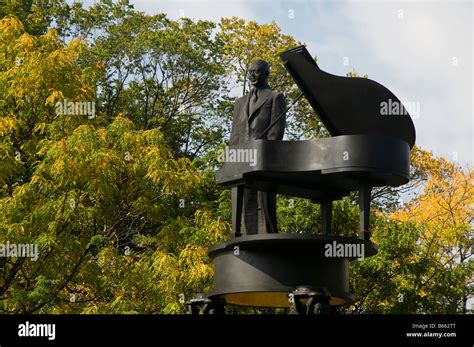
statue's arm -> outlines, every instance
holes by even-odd
[[[229,145],[235,145],[239,143],[239,124],[240,108],[240,104],[237,100],[234,104],[233,118],[232,125],[230,140]]]
[[[283,138],[286,122],[286,114],[279,119],[279,120],[269,131],[266,138],[270,140],[282,140]],[[274,97],[273,101],[271,118],[271,122],[273,122],[285,111],[286,107],[286,103],[283,94],[279,93]]]

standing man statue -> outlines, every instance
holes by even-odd
[[[256,139],[285,111],[285,100],[283,94],[273,91],[268,84],[270,69],[269,64],[262,60],[256,60],[251,63],[249,74],[249,79],[252,87],[248,95],[238,98],[235,103],[230,145],[236,145]],[[243,228],[245,234],[277,233],[276,206],[276,194],[246,188],[244,191],[242,220]],[[282,140],[285,128],[285,116],[282,116],[270,129],[263,138],[267,140]],[[237,194],[236,188],[232,188],[232,194]]]

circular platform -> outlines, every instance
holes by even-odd
[[[209,255],[214,261],[214,289],[207,297],[224,300],[228,304],[258,307],[278,307],[287,308],[291,306],[289,295],[298,287],[307,287],[317,289],[326,289],[331,294],[330,305],[336,305],[348,304],[354,302],[354,297],[349,291],[349,282],[348,271],[349,261],[360,257],[362,251],[365,258],[377,254],[377,249],[372,242],[355,238],[327,235],[291,234],[259,234],[238,237],[210,248]]]

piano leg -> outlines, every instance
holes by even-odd
[[[359,191],[359,202],[360,224],[360,230],[359,235],[361,239],[368,240],[370,239],[371,234],[369,225],[370,221],[370,208],[371,190],[371,186],[363,186]]]
[[[332,215],[332,201],[328,202],[321,202],[320,206],[321,208],[321,214],[322,232],[324,235],[328,235],[331,233]]]
[[[243,205],[244,187],[243,185],[239,185],[231,189],[232,209],[232,225],[233,237],[242,236],[241,230],[242,214]]]

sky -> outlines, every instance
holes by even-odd
[[[262,24],[274,21],[282,28],[282,33],[291,35],[298,41],[304,42],[312,55],[317,55],[319,68],[329,73],[343,76],[348,72],[355,71],[380,83],[389,89],[403,102],[416,103],[420,108],[419,115],[412,116],[417,132],[417,145],[449,160],[472,168],[474,163],[474,127],[473,58],[474,54],[473,33],[474,6],[472,1],[342,1],[294,0],[290,1],[264,0],[202,1],[198,0],[172,1],[130,0],[136,9],[149,14],[166,13],[170,19],[177,19],[181,16],[218,22],[220,18],[236,16]],[[94,0],[84,0],[83,5],[89,5]]]

